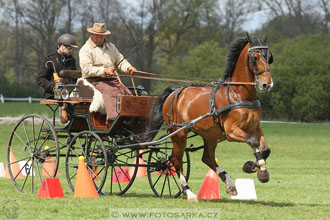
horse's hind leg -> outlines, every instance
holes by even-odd
[[[179,177],[182,190],[183,193],[187,195],[187,200],[190,202],[198,202],[197,196],[192,192],[188,185],[185,177],[183,174],[183,163],[182,159],[184,154],[187,141],[187,131],[182,131],[177,134],[171,137],[173,144],[173,153],[172,151],[171,161],[176,169],[177,173]]]
[[[226,183],[226,192],[231,195],[237,195],[237,191],[234,183],[231,178],[229,174],[219,166],[215,159],[215,150],[217,145],[217,141],[216,140],[212,141],[204,139],[204,150],[202,158],[202,161],[206,164],[218,174],[222,181]]]

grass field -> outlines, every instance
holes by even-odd
[[[38,102],[34,102],[30,104],[26,102],[7,102],[3,104],[0,103],[0,117],[8,117],[8,116],[12,117],[16,117],[31,113],[35,113],[50,117],[52,116],[51,110],[45,105],[38,104],[40,103]]]
[[[220,164],[233,178],[249,178],[254,180],[258,199],[246,201],[231,200],[229,195],[225,193],[224,184],[220,181],[220,188],[222,200],[212,201],[199,201],[199,203],[188,203],[183,195],[176,199],[163,199],[155,197],[149,185],[147,178],[138,178],[126,194],[120,197],[116,196],[102,196],[97,199],[72,198],[73,194],[69,188],[65,177],[65,173],[62,164],[59,178],[65,195],[65,199],[38,199],[36,194],[29,193],[25,194],[21,193],[15,188],[10,179],[0,178],[0,219],[6,219],[5,212],[11,207],[18,207],[16,219],[110,219],[111,209],[119,208],[149,208],[157,208],[170,211],[180,209],[198,210],[202,212],[210,208],[219,210],[221,219],[330,219],[330,165],[329,161],[330,157],[329,149],[330,137],[330,124],[286,124],[265,123],[261,124],[272,152],[266,163],[270,173],[270,181],[264,185],[257,180],[256,174],[246,174],[242,172],[242,165],[248,160],[254,160],[252,151],[248,145],[244,144],[224,142],[218,145],[216,155]],[[191,154],[192,167],[189,182],[191,188],[196,194],[209,168],[200,161],[202,151],[198,151]],[[5,162],[8,138],[13,126],[4,124],[0,128],[0,161]],[[194,138],[193,142],[196,146],[202,143],[200,138]],[[1,116],[4,107],[0,103]],[[20,115],[17,109],[13,113]],[[9,110],[5,115],[11,115]],[[64,161],[62,157],[61,165]]]

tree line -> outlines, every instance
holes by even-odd
[[[62,33],[72,33],[81,47],[89,37],[87,30],[95,22],[104,22],[112,33],[108,38],[125,55],[142,41],[144,42],[129,55],[128,60],[140,70],[167,75],[200,78],[216,79],[221,78],[225,65],[228,46],[235,37],[245,36],[244,29],[251,19],[268,20],[250,35],[260,37],[267,33],[270,50],[275,55],[271,69],[275,88],[267,94],[259,93],[263,106],[263,117],[269,119],[309,121],[330,121],[330,93],[329,89],[330,75],[330,62],[326,55],[329,54],[330,26],[330,3],[325,0],[256,0],[252,1],[240,0],[138,0],[30,0],[26,1],[8,0],[0,0],[0,93],[8,97],[22,97],[28,94],[35,97],[42,97],[42,93],[34,81],[41,63],[46,55],[56,50],[56,40]],[[166,83],[141,79],[135,84],[142,84],[151,94],[164,89]],[[78,60],[78,49],[73,54]]]

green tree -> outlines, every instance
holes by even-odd
[[[319,121],[330,120],[330,59],[326,59],[330,53],[330,35],[320,35],[309,36],[303,35],[293,39],[281,41],[271,47],[274,57],[274,64],[270,66],[274,83],[274,88],[270,93],[270,97],[268,94],[260,96],[263,102],[267,104],[266,108],[266,112],[276,118],[289,120],[310,121]]]
[[[181,59],[177,59],[167,70],[165,74],[167,75],[180,76],[189,79],[196,78],[200,80],[206,82],[210,82],[210,80],[216,80],[222,77],[224,71],[227,51],[225,48],[220,48],[218,43],[212,41],[208,41],[188,51],[187,55]],[[168,83],[161,82],[156,84],[156,91],[164,89],[166,85],[175,84],[174,82]]]

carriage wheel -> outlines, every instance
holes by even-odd
[[[102,193],[112,195],[122,195],[130,188],[134,181],[138,171],[140,161],[139,156],[139,150],[137,149],[125,148],[119,149],[114,146],[110,145],[106,147],[108,151],[108,162],[109,168],[108,175],[109,179],[107,183],[103,188]]]
[[[171,141],[167,141],[158,149],[153,149],[149,154],[147,172],[149,183],[154,194],[159,197],[177,198],[181,193],[180,181],[179,180],[175,169],[170,160],[171,154],[172,156],[173,145]],[[183,158],[183,171],[187,182],[188,182],[190,171],[190,161],[189,152],[185,151]]]
[[[20,192],[34,192],[39,190],[43,177],[54,177],[57,172],[59,161],[59,151],[57,135],[53,126],[47,119],[39,115],[32,114],[24,117],[17,123],[11,133],[9,140],[7,154],[7,165],[9,173],[14,184]]]
[[[106,179],[107,175],[108,166],[107,161],[107,154],[101,138],[94,132],[90,131],[82,131],[75,136],[71,141],[67,152],[65,161],[66,175],[67,180],[70,187],[74,192],[74,187],[76,183],[79,159],[80,156],[84,156],[86,166],[97,190],[99,192],[101,191]]]

